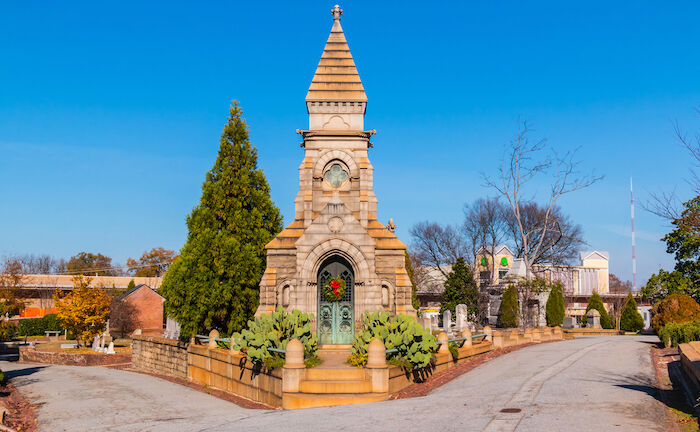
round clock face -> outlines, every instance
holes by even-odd
[[[336,163],[332,165],[330,169],[325,173],[324,177],[326,181],[328,181],[333,188],[338,188],[347,180],[348,176],[347,172],[341,167],[341,165]]]

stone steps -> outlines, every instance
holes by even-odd
[[[310,381],[339,380],[353,380],[360,381],[366,379],[366,374],[364,369],[351,367],[332,369],[312,368],[306,369],[306,375],[305,380]]]
[[[356,394],[371,393],[372,389],[372,383],[368,380],[305,380],[300,382],[300,386],[299,388],[301,393],[316,394]]]
[[[383,401],[388,399],[388,393],[366,393],[344,394],[325,394],[303,393],[283,393],[283,409],[296,409],[356,404]]]

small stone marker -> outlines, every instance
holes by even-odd
[[[451,311],[448,309],[443,312],[443,331],[449,335],[451,332],[451,327],[452,323],[451,318]]]
[[[110,342],[108,347],[105,352],[107,354],[115,354],[114,345],[114,343],[112,342]]]
[[[430,318],[431,324],[430,322],[430,327],[431,331],[434,331],[438,329],[439,325],[438,326],[438,321],[439,319],[437,315],[431,315]]]
[[[468,323],[467,306],[464,304],[458,304],[456,307],[456,331],[460,331],[464,330],[468,328]]]
[[[598,329],[602,328],[600,322],[600,313],[599,311],[595,309],[590,309],[586,315],[587,319],[587,328],[593,328]]]
[[[96,352],[99,352],[99,335],[95,335],[92,345],[92,350]]]
[[[572,329],[577,328],[577,325],[576,318],[571,316],[566,316],[565,318],[564,316],[562,327],[566,329]]]

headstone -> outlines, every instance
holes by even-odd
[[[431,318],[429,317],[422,317],[420,320],[421,325],[425,328],[432,331],[431,320]]]
[[[443,328],[444,332],[450,334],[451,332],[452,321],[451,318],[451,311],[448,309],[443,312]]]
[[[164,334],[164,338],[175,339],[179,339],[180,335],[180,326],[178,322],[167,316],[166,324],[166,328]]]
[[[593,328],[598,329],[602,328],[600,322],[600,313],[599,311],[595,309],[590,309],[592,310],[589,310],[586,316],[587,316],[587,328]]]
[[[468,328],[468,322],[467,307],[465,304],[458,304],[456,307],[456,331],[462,331]]]
[[[563,320],[562,328],[569,329],[573,329],[578,327],[577,322],[575,317],[570,316],[566,316]]]
[[[100,351],[104,352],[105,340],[105,334],[107,333],[102,333],[102,335],[100,337]]]
[[[438,329],[439,327],[438,323],[439,317],[436,315],[431,315],[430,318],[430,325],[431,331],[434,331]]]
[[[110,342],[108,347],[105,352],[107,354],[115,354],[114,345],[114,343],[112,342]]]
[[[93,351],[98,352],[99,350],[99,335],[95,335],[94,340],[93,338],[92,349]]]

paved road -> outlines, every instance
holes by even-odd
[[[181,386],[146,375],[97,367],[37,366],[0,362],[0,368],[8,372],[22,393],[38,405],[39,431],[259,431],[311,431],[322,430],[372,431],[377,430],[426,431],[562,431],[578,430],[663,431],[665,418],[664,407],[656,399],[655,381],[648,348],[656,337],[619,337],[587,337],[569,341],[531,346],[500,357],[484,364],[424,397],[351,406],[289,411],[249,410]],[[503,408],[520,408],[520,413],[500,413]]]

